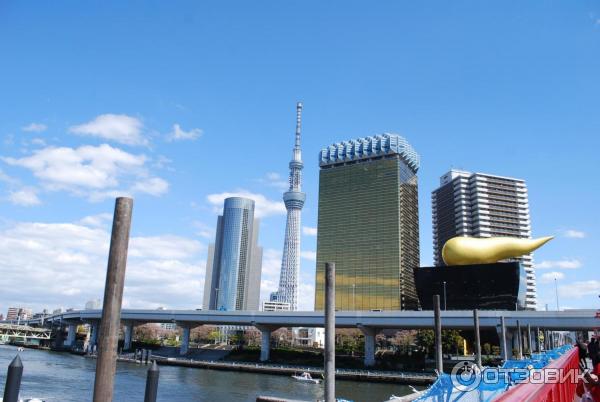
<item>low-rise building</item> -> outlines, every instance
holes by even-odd
[[[17,320],[26,320],[32,318],[33,314],[31,309],[20,307],[9,307],[7,313],[7,315],[6,320],[10,321]]]
[[[293,344],[299,346],[322,348],[324,347],[325,332],[324,328],[302,327],[292,328],[293,338]]]
[[[270,312],[277,311],[290,311],[291,307],[290,303],[286,302],[270,301],[263,301],[262,306],[262,311]]]

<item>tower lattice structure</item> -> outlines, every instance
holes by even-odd
[[[293,157],[289,164],[290,171],[289,180],[289,190],[283,194],[283,199],[286,207],[287,213],[285,236],[280,277],[279,286],[276,296],[277,301],[290,303],[290,310],[297,310],[298,306],[299,281],[300,259],[300,247],[301,213],[305,200],[306,196],[301,190],[303,162],[302,162],[300,142],[301,140],[301,125],[302,103],[297,102],[297,114],[295,138],[295,145],[293,149]]]

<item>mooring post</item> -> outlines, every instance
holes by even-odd
[[[522,336],[522,332],[521,327],[519,320],[516,320],[517,330],[517,351],[518,355],[517,358],[522,361],[523,357]]]
[[[159,369],[156,361],[153,361],[151,366],[147,372],[147,378],[145,392],[144,402],[156,402],[157,398],[157,393],[159,377]]]
[[[23,364],[18,354],[12,361],[8,367],[8,368],[3,398],[3,402],[18,402],[18,399],[20,388],[23,370]]]
[[[435,352],[436,368],[439,374],[443,373],[442,336],[441,318],[440,303],[440,295],[433,295],[434,317],[435,341]]]
[[[335,314],[335,263],[331,262],[325,264],[325,355],[325,402],[335,402]]]
[[[133,199],[125,197],[116,198],[113,222],[104,295],[102,315],[99,332],[97,361],[94,387],[93,402],[113,402],[114,378],[116,368],[117,348],[125,273],[133,204]]]
[[[501,339],[500,339],[503,357],[503,360],[506,361],[508,360],[508,354],[506,336],[506,328],[505,317],[501,315]]]
[[[473,311],[474,326],[475,334],[475,343],[476,359],[476,363],[479,368],[482,368],[481,344],[480,333],[480,327],[478,311],[479,310],[475,309]]]

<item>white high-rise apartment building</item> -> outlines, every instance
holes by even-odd
[[[446,241],[455,236],[484,237],[504,237],[531,238],[531,227],[527,187],[524,180],[494,175],[456,170],[452,170],[440,178],[440,187],[432,192],[432,206],[434,261],[436,266],[445,265],[440,253]],[[536,281],[532,253],[519,258],[526,273],[526,308],[535,310],[537,306]]]

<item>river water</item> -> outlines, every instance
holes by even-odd
[[[230,402],[243,401],[254,401],[259,394],[311,401],[324,397],[322,385],[299,383],[288,377],[282,376],[166,366],[160,366],[160,372],[158,400],[164,402],[201,401],[211,402],[224,401]],[[19,353],[23,362],[24,369],[21,391],[21,398],[42,398],[47,401],[91,401],[96,360],[66,353],[60,353],[38,350],[26,349]],[[404,385],[347,381],[336,381],[336,396],[360,402],[379,402],[387,400],[392,394],[403,395],[411,391]],[[143,401],[146,373],[148,366],[119,362],[117,366],[114,401]],[[7,367],[17,353],[17,348],[6,345],[0,345],[0,389],[4,389]]]

